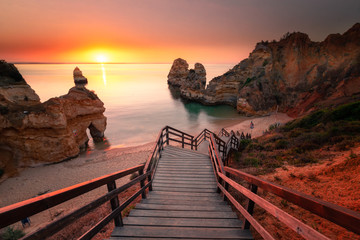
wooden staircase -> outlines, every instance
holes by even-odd
[[[163,151],[157,167],[153,182],[153,191],[149,193],[147,199],[144,199],[131,211],[129,217],[123,219],[124,226],[115,228],[110,239],[131,239],[166,238],[189,239],[252,239],[251,231],[241,229],[242,224],[230,207],[220,196],[216,191],[216,181],[212,165],[209,156],[195,151],[170,146],[166,146]]]
[[[295,205],[332,222],[354,233],[352,239],[357,239],[360,235],[360,213],[322,200],[265,180],[228,166],[227,158],[229,151],[238,149],[241,139],[237,138],[232,130],[230,134],[224,129],[217,135],[206,128],[196,137],[168,126],[160,130],[152,152],[146,163],[83,182],[75,185],[0,208],[0,230],[23,219],[51,208],[101,187],[107,186],[108,192],[89,203],[24,236],[21,240],[38,240],[47,239],[105,203],[110,202],[111,208],[110,213],[96,222],[84,233],[79,230],[79,240],[90,240],[100,232],[109,222],[114,222],[116,226],[110,239],[251,239],[250,227],[267,240],[274,240],[273,233],[267,231],[263,225],[252,216],[255,204],[276,218],[292,230],[295,235],[308,239],[325,240],[329,238],[260,196],[256,193],[259,188]],[[124,201],[120,202],[118,196],[131,187],[139,184],[140,188],[131,196]],[[130,214],[129,218],[122,219],[122,212],[140,196],[142,200]],[[139,176],[120,186],[116,186],[116,180],[127,177],[137,172]],[[238,202],[238,193],[248,199],[245,207]],[[244,221],[243,225],[227,204],[230,203]],[[221,139],[225,135],[227,142]]]

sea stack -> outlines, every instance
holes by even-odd
[[[204,67],[201,63],[195,63],[194,69],[189,69],[189,66],[186,60],[179,58],[174,60],[173,64],[170,71],[168,75],[168,84],[171,88],[180,93],[180,96],[185,99],[189,99],[193,100],[198,99],[198,100],[203,97],[203,91],[205,90],[206,82],[206,71]]]
[[[189,88],[198,90],[205,89],[206,81],[206,71],[204,67],[201,63],[195,63],[194,68],[189,70],[189,65],[186,60],[179,58],[174,60],[173,64],[170,71],[168,75],[168,84],[174,87],[185,88]]]
[[[75,85],[77,88],[84,88],[87,83],[88,83],[87,78],[84,77],[81,70],[77,67],[76,67],[73,72],[73,76]]]
[[[76,86],[71,88],[67,94],[59,97],[52,98],[43,103],[40,102],[40,98],[35,92],[26,82],[14,65],[0,60],[0,168],[3,169],[6,175],[10,176],[16,173],[19,168],[32,166],[52,162],[57,162],[77,156],[81,150],[85,150],[89,139],[86,130],[89,129],[93,142],[105,141],[104,132],[106,128],[106,121],[104,104],[93,91],[86,89],[87,80],[77,67],[74,71],[74,80]]]

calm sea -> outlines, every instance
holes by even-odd
[[[66,94],[70,88],[74,86],[73,77],[73,70],[77,65],[82,71],[84,76],[88,78],[87,88],[94,91],[105,104],[107,121],[107,127],[105,135],[111,147],[132,146],[154,141],[160,129],[166,125],[171,126],[195,135],[205,128],[216,131],[223,127],[240,121],[243,117],[236,113],[234,108],[227,106],[203,106],[197,103],[186,103],[170,92],[167,83],[167,76],[172,64],[52,64],[17,64],[16,66],[24,77],[27,82],[38,94],[43,102],[50,98]],[[207,73],[207,81],[223,73],[231,68],[234,64],[209,64],[205,66]],[[90,147],[96,147],[91,140]]]

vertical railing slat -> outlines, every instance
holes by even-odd
[[[110,200],[111,207],[113,211],[119,207],[120,205],[118,197],[118,195]],[[114,219],[115,226],[119,226],[117,227],[123,226],[123,223],[121,213],[116,217]],[[109,183],[108,182],[107,187],[109,192],[116,189],[116,183],[117,182],[113,181]]]
[[[253,214],[254,206],[255,203],[250,199],[248,199],[247,206],[247,213],[248,211],[251,216]],[[258,187],[256,185],[252,184],[250,186],[251,193],[252,192],[256,194],[257,192]],[[245,220],[243,224],[243,229],[248,229],[250,228],[250,224],[248,220]]]

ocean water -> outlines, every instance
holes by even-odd
[[[134,146],[154,141],[160,129],[167,125],[171,126],[189,133],[195,135],[205,128],[216,131],[225,126],[240,122],[244,117],[238,114],[235,109],[229,106],[203,106],[197,103],[186,103],[170,91],[167,84],[167,76],[172,64],[44,64],[15,64],[27,82],[40,97],[42,102],[54,97],[66,94],[70,88],[74,86],[73,77],[73,70],[77,65],[88,79],[87,88],[94,91],[104,103],[106,110],[104,114],[107,118],[107,125],[105,136],[110,147]],[[207,73],[207,82],[214,77],[222,74],[231,68],[234,64],[209,64],[205,66]],[[96,148],[89,134],[91,148]]]

